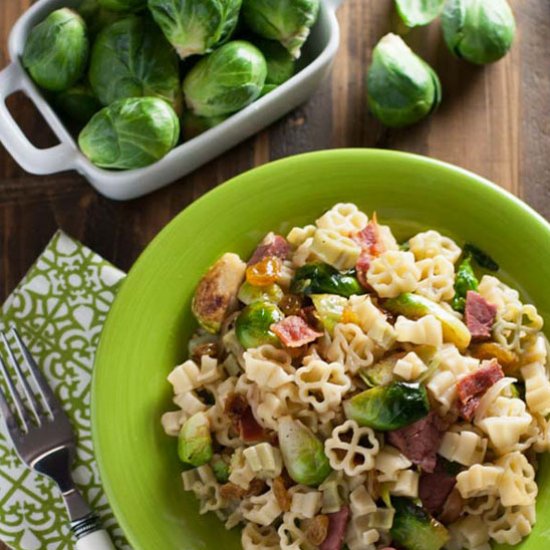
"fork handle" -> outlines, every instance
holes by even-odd
[[[101,528],[98,517],[92,513],[78,520],[71,522],[71,528],[77,539],[75,546],[76,550],[116,550],[106,530]]]

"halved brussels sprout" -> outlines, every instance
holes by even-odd
[[[182,59],[197,54],[201,55],[209,52],[229,39],[237,24],[242,0],[148,0],[149,10],[169,41],[174,47]]]
[[[450,50],[458,57],[476,64],[485,64],[495,62],[504,56],[511,47],[515,36],[516,26],[513,13],[507,1],[503,0],[448,0],[442,15],[442,24],[445,41]]]
[[[407,27],[411,28],[413,27],[426,25],[430,23],[439,16],[445,4],[445,0],[395,0],[397,12]]]
[[[89,78],[93,91],[104,105],[108,105],[117,100],[125,98],[147,97],[159,97],[169,102],[177,113],[181,112],[182,100],[179,75],[179,62],[176,54],[154,23],[147,18],[131,15],[113,23],[102,30],[93,45],[89,72]]]
[[[385,125],[389,127],[401,127],[414,124],[435,110],[441,101],[442,94],[440,81],[433,69],[412,51],[399,36],[390,33],[381,39],[373,51],[373,58],[367,74],[367,94],[368,102],[371,112]]]
[[[367,386],[371,387],[388,385],[394,381],[395,377],[393,370],[398,360],[403,357],[403,353],[395,353],[382,359],[369,367],[365,367],[359,370],[358,374]]]
[[[264,287],[251,285],[249,282],[245,281],[241,286],[239,290],[238,297],[239,301],[247,305],[259,301],[270,302],[277,304],[283,299],[284,294],[281,288],[276,284],[272,284]]]
[[[117,101],[97,112],[79,135],[79,144],[83,153],[97,166],[113,169],[132,169],[144,167],[161,159],[177,144],[180,130],[178,117],[168,103],[158,98],[132,98]]]
[[[204,58],[193,67],[184,80],[183,89],[187,105],[196,115],[204,117],[216,117],[230,114],[240,110],[254,101],[260,96],[267,74],[267,66],[263,54],[253,45],[245,41],[233,41],[226,44]]]
[[[278,338],[270,329],[271,325],[282,320],[284,316],[277,306],[273,303],[262,301],[252,303],[243,309],[237,318],[235,328],[237,337],[242,346],[246,349],[253,348],[266,344],[278,345],[280,343]]]
[[[102,105],[94,94],[89,85],[82,83],[74,86],[65,91],[61,92],[56,96],[54,101],[57,109],[71,120],[83,125],[87,123],[98,111],[102,109]]]
[[[178,437],[178,455],[181,461],[194,467],[199,467],[211,461],[213,457],[212,439],[210,431],[210,427],[208,418],[204,412],[198,412],[192,416],[183,424]]]
[[[312,264],[307,264],[297,270],[294,276],[291,286],[291,291],[295,293],[312,294],[332,294],[347,297],[353,296],[366,293],[353,272],[342,273],[330,265],[321,263],[316,263]]]
[[[108,10],[116,12],[133,12],[141,10],[147,8],[147,0],[98,0],[100,6]]]
[[[320,7],[320,0],[243,0],[243,18],[252,31],[265,38],[279,41],[290,53],[295,58],[299,58],[301,54],[301,49],[310,34],[310,30],[317,19]]]
[[[254,42],[264,55],[267,63],[267,69],[266,86],[279,86],[291,78],[295,74],[296,66],[296,61],[284,47],[278,42],[271,40],[256,39]]]
[[[312,301],[320,321],[330,334],[332,334],[336,325],[341,322],[344,312],[345,307],[347,306],[348,300],[344,297],[332,294],[316,294],[311,296]]]
[[[309,486],[317,486],[324,481],[331,472],[330,462],[324,452],[324,444],[302,423],[289,417],[285,417],[279,420],[278,429],[278,439],[285,467],[290,477],[297,483]]]
[[[182,127],[183,137],[186,142],[198,136],[225,121],[227,117],[223,116],[215,117],[200,117],[187,110],[183,113],[182,122]]]
[[[366,426],[381,431],[389,431],[398,429],[418,421],[429,413],[430,409],[427,393],[425,387],[417,383],[394,382],[386,386],[378,386],[356,395],[344,403],[344,411],[347,418],[355,421],[361,426]]]
[[[86,25],[82,17],[77,13],[67,8],[62,8],[51,13],[47,18],[32,29],[26,42],[22,58],[23,65],[28,71],[34,81],[41,87],[50,91],[63,91],[69,88],[81,78],[85,70],[89,51],[89,44]]]

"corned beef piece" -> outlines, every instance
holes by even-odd
[[[465,311],[465,318],[466,324],[472,336],[472,340],[477,342],[490,339],[493,325],[495,321],[497,310],[496,306],[486,301],[479,293],[471,290],[467,292]]]

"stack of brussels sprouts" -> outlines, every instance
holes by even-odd
[[[321,0],[84,0],[76,12],[66,7],[53,12],[30,32],[23,55],[23,64],[37,85],[46,91],[56,109],[78,127],[80,149],[93,163],[103,168],[124,170],[144,167],[159,160],[178,144],[182,133],[184,139],[189,139],[221,122],[294,76],[296,61],[318,15]]]
[[[495,62],[505,55],[511,47],[515,34],[515,20],[511,9],[506,0],[395,0],[396,10],[407,28],[427,25],[441,15],[444,38],[449,50],[456,56],[472,63],[480,65]],[[440,80],[434,70],[410,49],[398,34],[388,34],[382,38],[373,51],[372,63],[367,72],[367,98],[371,112],[385,125],[391,127],[402,127],[418,122],[437,108],[442,97]]]

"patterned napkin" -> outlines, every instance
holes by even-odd
[[[78,434],[77,456],[73,469],[75,481],[89,503],[101,517],[104,526],[109,530],[115,544],[120,549],[130,548],[115,520],[102,489],[92,447],[90,412],[90,385],[94,355],[105,319],[124,274],[83,245],[59,231],[3,307],[0,319],[0,329],[15,325],[65,407]],[[74,548],[74,540],[69,529],[68,518],[57,487],[48,478],[35,474],[22,465],[6,437],[4,423],[0,421],[0,540],[18,550],[57,550]]]

